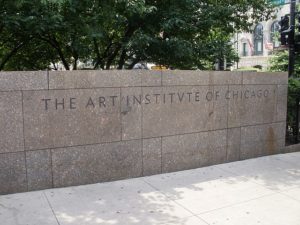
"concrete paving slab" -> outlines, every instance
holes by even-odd
[[[199,217],[205,220],[208,224],[221,225],[252,225],[256,224],[265,225],[282,225],[287,224],[300,225],[300,205],[298,201],[288,198],[280,193],[272,195],[260,198],[240,204],[199,215]]]
[[[230,174],[218,171],[213,167],[209,167],[205,170],[210,171],[204,175],[200,173],[191,173],[184,178],[180,177],[185,173],[176,174],[176,173],[150,177],[144,179],[148,182],[148,183],[182,206],[188,209],[195,214],[199,214],[208,211],[228,206],[267,195],[273,194],[274,192],[262,186],[248,180],[241,176],[233,176]],[[208,173],[213,171],[220,176],[216,177],[209,177]]]
[[[53,213],[43,192],[39,191],[35,192],[16,194],[10,195],[0,196],[0,224],[3,225],[59,225]]]
[[[300,187],[298,188],[291,189],[283,192],[281,192],[281,193],[290,197],[294,199],[299,201],[300,203]]]
[[[73,187],[63,188],[9,195],[0,195],[0,224],[7,225],[124,225],[149,225],[252,225],[256,224],[269,225],[300,225],[300,153],[292,153],[290,154],[271,156],[186,171],[120,181]]]
[[[274,191],[281,191],[288,190],[294,188],[300,187],[300,163],[296,163],[298,159],[300,160],[299,154],[292,153],[296,157],[284,155],[286,154],[281,155],[264,157],[244,161],[240,161],[235,163],[230,163],[221,165],[217,165],[217,169],[218,168],[231,173],[235,175],[241,176],[252,181],[253,182],[261,185]]]
[[[172,220],[184,219],[193,215],[188,211],[169,199],[164,195],[151,187],[140,179],[131,179],[131,180],[91,185],[86,186],[53,190],[46,191],[46,194],[53,209],[61,225],[74,224],[78,225],[99,224],[158,224]]]
[[[300,168],[300,156],[299,152],[294,152],[296,153],[282,154],[278,155],[274,155],[270,158],[273,158],[284,161],[289,163],[293,163],[297,168]]]
[[[182,219],[168,222],[166,223],[160,224],[163,225],[207,225],[207,223],[203,221],[203,220],[196,216],[192,216],[192,217]]]

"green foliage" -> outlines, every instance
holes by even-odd
[[[235,31],[248,30],[255,21],[270,18],[273,8],[266,0],[224,0],[220,1],[176,0],[84,0],[20,0],[16,1],[6,0],[0,0],[0,70],[26,69],[44,69],[59,62],[67,69],[78,69],[78,62],[92,62],[95,69],[126,68],[131,69],[136,63],[146,61],[181,69],[200,69],[211,68],[216,60],[226,58],[233,61],[237,60],[237,56],[234,52],[230,38]],[[250,9],[253,13],[249,14]]]
[[[288,51],[282,51],[275,53],[275,54],[270,60],[270,66],[269,70],[274,72],[287,71],[288,71],[288,57],[289,59]],[[300,57],[298,56],[297,55],[295,62],[295,72],[294,77],[300,77]]]
[[[297,105],[300,97],[300,79],[299,81],[300,73],[300,60],[299,56],[296,57],[295,66],[295,72],[293,77],[289,78],[288,85],[288,104],[287,109],[288,107],[287,116],[287,124],[288,128],[287,132],[290,132],[294,137],[295,133],[294,125],[296,122],[296,110],[297,110],[299,106]],[[287,72],[288,70],[288,51],[280,51],[282,52],[277,52],[274,57],[270,60],[270,71],[275,71],[273,72],[280,71]]]
[[[296,127],[294,126],[297,122],[297,116],[299,107],[300,93],[300,82],[299,78],[291,78],[289,79],[288,92],[288,101],[287,120],[287,124],[288,130],[287,131],[289,136],[291,136],[295,137],[297,134]]]

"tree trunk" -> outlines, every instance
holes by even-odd
[[[114,59],[115,59],[121,48],[121,44],[118,44],[115,50],[108,58],[106,64],[106,68],[104,69],[109,70],[112,63]]]
[[[122,48],[123,46],[125,49],[125,44],[127,43],[130,38],[134,33],[137,28],[129,25],[125,33],[123,39],[122,37],[122,41],[117,44],[117,46],[114,51],[108,58],[106,65],[106,69],[110,69],[110,67],[114,59],[115,59],[119,52]],[[125,56],[123,57],[126,57],[126,53],[125,51]],[[121,56],[122,58],[122,54],[123,54],[122,52]]]
[[[118,63],[118,68],[120,71],[123,67],[125,63],[126,55],[126,49],[123,49]]]
[[[18,51],[20,49],[27,43],[29,42],[24,42],[22,43],[21,43],[10,51],[3,59],[0,64],[0,71],[4,69],[5,64],[9,61],[11,57],[15,55]]]
[[[49,40],[48,38],[40,37],[38,38],[50,44],[57,52],[66,70],[70,70],[69,64],[68,63],[64,56],[64,55],[58,42],[55,38],[56,37],[52,38],[51,38],[49,34]]]
[[[93,37],[94,49],[96,53],[96,61],[94,67],[94,69],[97,69],[101,61],[101,58],[98,44],[96,39],[94,38]]]

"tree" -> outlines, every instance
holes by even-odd
[[[236,58],[229,43],[231,35],[235,32],[241,30],[249,30],[252,24],[259,19],[263,20],[270,17],[273,10],[272,6],[265,0],[224,0],[220,1],[176,0],[95,0],[22,0],[16,1],[0,0],[0,70],[15,69],[40,69],[47,68],[50,64],[55,65],[58,61],[62,63],[66,70],[78,68],[78,62],[92,62],[95,69],[125,68],[131,69],[136,63],[146,61],[181,69],[193,69],[210,67],[216,60],[223,57]]]
[[[289,78],[288,84],[288,88],[287,119],[287,128],[286,132],[289,137],[298,138],[297,135],[297,131],[296,129],[299,125],[295,126],[297,123],[297,117],[299,105],[300,91],[300,59],[299,55],[296,55],[295,66],[295,72],[293,76],[294,77]],[[276,52],[274,56],[270,59],[270,66],[269,70],[273,72],[288,72],[289,54],[287,50],[285,51]],[[292,140],[288,140],[289,143]]]
[[[270,66],[269,70],[273,72],[288,72],[289,54],[287,50],[286,51],[282,51],[276,52],[272,58],[270,60]],[[295,77],[300,77],[300,57],[296,55],[295,60]]]

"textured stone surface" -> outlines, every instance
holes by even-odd
[[[162,173],[162,169],[161,167],[162,165],[161,156],[161,142],[162,142],[161,138],[155,138],[151,139],[143,139],[143,175],[146,176]]]
[[[172,70],[168,71],[163,71],[162,74],[163,74],[162,78],[162,83],[164,86],[183,85],[219,85],[238,84],[242,84],[242,72],[217,71],[201,71],[201,72],[193,70]]]
[[[228,91],[228,86],[213,86],[213,95],[214,97],[212,101],[213,103],[213,108],[209,113],[209,118],[212,118],[212,125],[210,129],[211,130],[215,130],[227,128],[228,116],[228,103],[226,99],[225,98],[226,94]],[[208,95],[206,100],[210,98]],[[196,114],[199,112],[195,111],[194,113]]]
[[[240,144],[241,138],[241,128],[232,128],[227,130],[227,161],[232,162],[232,161],[236,161],[240,159],[240,148],[241,142]]]
[[[266,72],[262,73],[258,72],[243,72],[243,84],[287,84],[288,82],[288,75],[287,73],[279,72]]]
[[[165,173],[183,170],[194,169],[199,167],[199,164],[200,158],[199,154],[189,154],[187,153],[183,154],[175,153],[173,154],[167,153],[162,155],[162,172]]]
[[[204,148],[203,154],[201,151],[201,157],[200,166],[205,166],[223,163],[226,162],[226,154],[227,134],[227,130],[215,130],[217,131],[212,131],[208,132],[209,136],[208,137],[209,142],[208,145],[208,152],[206,153]]]
[[[110,88],[105,89],[82,90],[67,90],[45,91],[32,91],[24,92],[24,115],[25,137],[25,146],[27,150],[70,146],[100,143],[120,140],[121,136],[120,107],[119,98],[120,100],[120,89]],[[106,99],[106,106],[100,105],[98,100],[103,95]],[[65,106],[64,110],[62,105],[58,105],[56,110],[56,98],[58,103],[62,103],[64,97]],[[48,110],[45,109],[45,102],[41,99],[51,99],[48,103]],[[70,108],[70,99],[73,99],[74,104]],[[116,96],[115,100],[108,96]]]
[[[58,187],[84,184],[100,182],[142,176],[142,151],[141,140],[129,141],[87,146],[64,148],[52,150],[53,179],[54,187]]]
[[[294,144],[296,145],[285,146],[282,148],[282,152],[284,153],[299,152],[300,150],[300,144]]]
[[[198,72],[200,71],[190,70],[170,70],[166,71],[162,71],[162,85],[165,86],[187,85],[207,85],[212,84],[211,75],[210,77],[211,72],[209,71],[201,71],[201,73]]]
[[[25,159],[24,152],[20,152],[16,153],[8,153],[0,154],[0,194],[4,194],[27,191],[26,169],[25,164]]]
[[[88,88],[111,87],[118,87],[141,86],[161,86],[161,71],[130,70],[121,70],[109,71],[103,70],[91,71],[80,70],[76,71],[55,71],[49,72],[49,89],[59,89],[82,88]]]
[[[285,122],[280,123],[268,124],[263,125],[244,127],[241,128],[241,159],[244,159],[273,154],[280,153],[284,145],[285,129]]]
[[[0,91],[24,90],[33,90],[48,89],[47,76],[47,72],[45,71],[35,71],[33,72],[0,72]]]
[[[26,154],[27,180],[28,178],[28,190],[30,191],[44,189],[51,188],[52,186],[52,182],[51,155],[50,150],[41,150],[39,151],[27,151]]]
[[[168,172],[196,168],[202,166],[206,166],[219,163],[226,161],[226,141],[227,135],[226,130],[217,130],[219,131],[204,132],[192,134],[180,135],[167,137],[163,137],[162,142],[162,168],[163,172]]]
[[[287,85],[278,85],[277,88],[277,103],[276,116],[276,120],[279,121],[284,121],[286,120],[287,112],[287,101],[288,89]]]
[[[142,100],[139,102],[136,100],[140,100],[140,96],[142,95],[142,90],[141,86],[136,88],[122,88],[121,91],[121,109],[122,131],[122,140],[126,140],[137,139],[141,138],[142,132]],[[133,98],[136,97],[137,99]]]
[[[17,92],[0,92],[0,153],[11,152],[16,152],[24,150],[23,127],[22,112],[22,95],[19,91]]]
[[[212,130],[214,121],[219,120],[213,114],[214,101],[207,101],[206,96],[208,92],[213,92],[213,88],[208,86],[195,87],[189,86],[185,87],[182,86],[178,87],[148,88],[143,88],[143,92],[151,95],[152,104],[143,105],[143,137],[147,138],[180,134],[211,130]],[[159,96],[157,102],[155,97],[152,96],[159,93]],[[174,94],[173,103],[171,103],[171,98],[170,94]],[[187,93],[192,93],[190,100]],[[166,100],[164,104],[164,94],[166,94]],[[196,93],[198,93],[199,97],[195,97]],[[181,103],[179,99],[178,94],[180,95]]]
[[[267,123],[271,123],[276,121],[276,107],[277,89],[275,85],[245,85],[241,86],[229,86],[228,102],[229,106],[228,113],[228,128],[250,125]]]
[[[196,168],[200,166],[200,151],[204,151],[208,149],[208,132],[204,132],[202,133],[188,134],[184,135],[180,135],[168,137],[163,137],[162,142],[162,171],[165,172],[177,171],[180,170]]]
[[[161,71],[157,71],[153,70],[152,71],[138,70],[139,73],[141,77],[141,85],[144,86],[161,86],[162,84],[162,73]]]
[[[285,122],[281,122],[281,123],[268,124],[253,126],[242,127],[241,130],[241,144],[249,143],[254,142],[258,142],[271,141],[279,139],[285,137]]]
[[[214,85],[220,85],[237,84],[242,84],[242,72],[223,71],[212,71],[210,75],[211,76],[211,80]]]
[[[270,155],[281,153],[281,150],[284,145],[284,143],[285,139],[277,139],[279,140],[269,141],[267,140],[263,142],[254,142],[246,143],[241,145],[241,149],[240,158],[242,159],[246,159]]]

